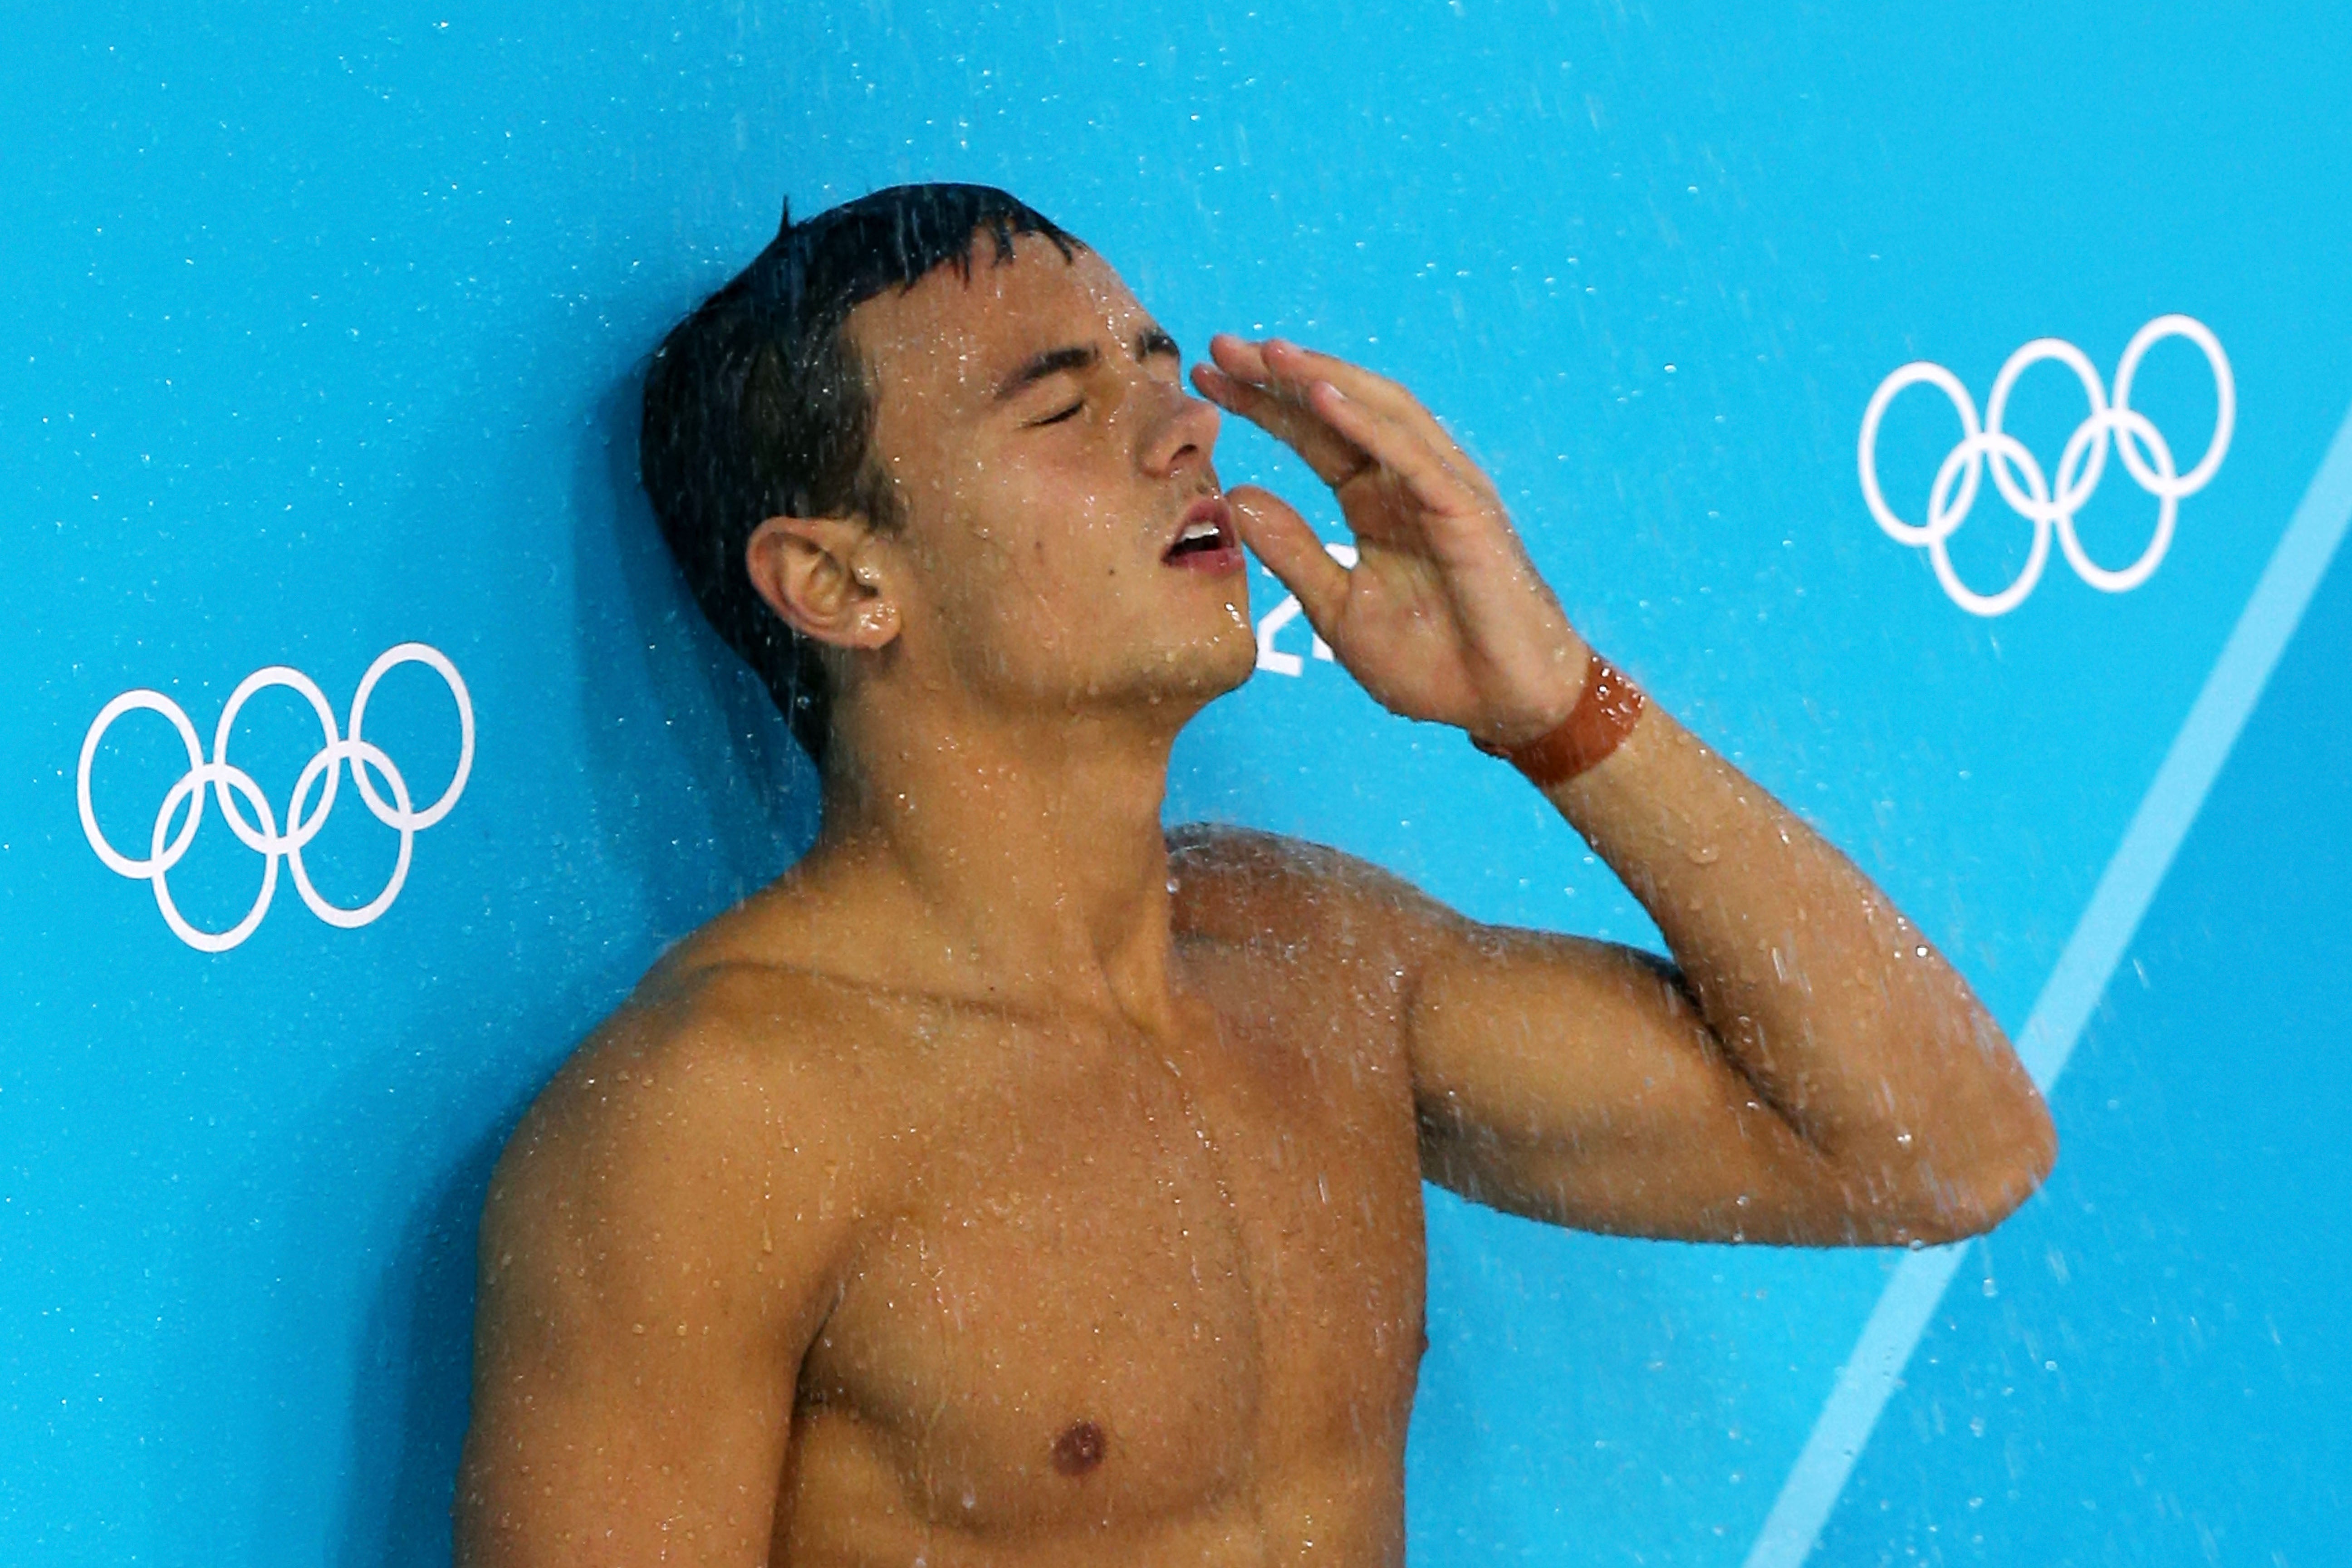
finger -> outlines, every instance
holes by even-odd
[[[1350,575],[1326,550],[1313,530],[1295,510],[1272,492],[1257,486],[1243,486],[1226,493],[1244,542],[1298,600],[1311,625],[1328,640],[1328,633],[1348,594]]]
[[[1293,449],[1325,483],[1336,489],[1369,468],[1372,459],[1344,438],[1302,400],[1243,382],[1214,365],[1195,364],[1192,378],[1202,395],[1226,410],[1251,421]]]
[[[1400,385],[1346,362],[1276,338],[1255,344],[1226,332],[1210,340],[1214,366],[1196,366],[1195,380],[1203,391],[1291,445],[1336,491],[1373,469],[1375,456],[1362,447],[1358,428],[1334,426],[1316,389],[1335,387],[1394,433],[1380,463],[1400,473],[1412,469],[1424,504],[1458,507],[1495,500],[1491,481],[1428,411]],[[1412,460],[1401,444],[1416,445],[1428,460]],[[1346,386],[1312,373],[1326,371],[1342,379]]]
[[[1264,383],[1270,374],[1261,346],[1231,332],[1219,332],[1212,335],[1209,344],[1211,357],[1219,367],[1237,379],[1253,384]]]
[[[1280,340],[1255,343],[1228,332],[1212,336],[1210,346],[1214,373],[1242,395],[1254,394],[1276,423],[1286,424],[1291,436],[1329,447],[1328,437],[1317,434],[1322,423],[1307,405],[1307,394],[1315,378],[1279,374],[1268,357],[1268,350]],[[1364,465],[1363,455],[1350,450],[1318,468],[1318,475],[1335,486]]]
[[[1367,454],[1378,467],[1402,481],[1411,495],[1429,512],[1447,517],[1464,516],[1479,510],[1484,498],[1418,432],[1360,403],[1328,382],[1316,383],[1309,395],[1309,405],[1343,438]]]
[[[1269,380],[1275,384],[1304,387],[1317,381],[1330,381],[1360,401],[1394,417],[1420,405],[1402,384],[1345,359],[1280,338],[1272,338],[1254,346]]]
[[[1276,338],[1254,344],[1231,334],[1219,334],[1212,338],[1211,350],[1220,367],[1234,378],[1288,400],[1306,402],[1317,382],[1326,382],[1425,441],[1467,488],[1486,495],[1493,488],[1481,468],[1465,453],[1445,427],[1401,384],[1339,358]]]
[[[1346,360],[1276,337],[1254,343],[1230,332],[1212,336],[1210,347],[1213,359],[1226,374],[1242,382],[1300,399],[1315,381],[1330,381],[1363,403],[1396,418],[1429,417],[1427,412],[1403,385]]]
[[[1273,338],[1261,346],[1257,358],[1266,366],[1270,386],[1277,390],[1297,387],[1301,397],[1316,381],[1328,382],[1356,401],[1422,436],[1455,468],[1466,474],[1483,474],[1475,462],[1464,452],[1443,424],[1402,384],[1341,358]]]

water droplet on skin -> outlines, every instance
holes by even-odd
[[[1720,858],[1719,847],[1710,845],[1686,847],[1685,853],[1686,858],[1693,865],[1706,866],[1716,863]]]

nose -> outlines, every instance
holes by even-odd
[[[1144,429],[1139,458],[1145,471],[1155,478],[1171,478],[1189,468],[1207,468],[1221,427],[1222,413],[1213,405],[1184,391],[1179,384],[1153,382],[1159,402]]]

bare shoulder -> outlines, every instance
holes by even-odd
[[[1470,928],[1464,918],[1392,873],[1332,847],[1258,830],[1215,825],[1189,825],[1170,831],[1171,871],[1178,893],[1175,918],[1181,932],[1241,945],[1311,946],[1327,953],[1357,952],[1369,959],[1417,964],[1433,944],[1454,940]]]
[[[1169,833],[1173,930],[1180,942],[1208,961],[1201,966],[1228,1017],[1258,1019],[1275,1026],[1269,1034],[1318,1060],[1347,1059],[1382,1073],[1408,1058],[1412,1017],[1433,976],[1444,971],[1473,929],[1468,921],[1403,879],[1372,864],[1326,846],[1250,829],[1192,826]]]
[[[487,1200],[481,1232],[472,1414],[457,1490],[457,1562],[470,1565],[572,1562],[583,1521],[596,1521],[618,1560],[652,1561],[680,1536],[728,1544],[746,1561],[765,1551],[796,1371],[853,1270],[865,1221],[888,1190],[866,1117],[889,1111],[854,1091],[862,1063],[856,1044],[886,1037],[870,999],[819,977],[742,963],[663,966],[581,1047],[534,1102],[500,1157]]]
[[[482,1253],[484,1298],[498,1295],[506,1264],[529,1257],[542,1265],[597,1266],[578,1277],[618,1282],[640,1255],[697,1256],[719,1266],[772,1258],[780,1233],[795,1237],[795,1273],[829,1275],[845,1258],[856,1215],[871,1206],[866,1172],[847,1153],[871,1143],[858,1121],[872,1101],[854,1082],[866,1065],[858,1046],[885,1033],[881,1007],[852,988],[790,969],[727,962],[683,971],[663,965],[580,1047],[532,1104],[496,1166],[486,1204]]]

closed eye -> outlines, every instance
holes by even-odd
[[[1072,418],[1082,410],[1084,404],[1082,399],[1057,413],[1032,422],[1031,428],[1057,424]]]

